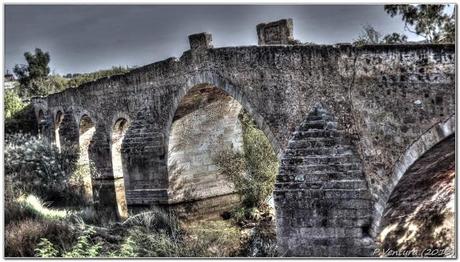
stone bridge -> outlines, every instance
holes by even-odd
[[[168,174],[168,148],[173,120],[181,101],[193,87],[205,84],[223,91],[241,104],[268,138],[281,162],[274,193],[278,244],[282,255],[289,256],[372,256],[378,240],[391,200],[403,193],[415,194],[436,190],[429,181],[438,174],[436,167],[455,162],[455,46],[426,44],[353,46],[349,44],[325,45],[304,45],[292,39],[292,19],[257,26],[259,46],[213,48],[210,34],[202,33],[189,36],[190,48],[179,58],[171,58],[135,69],[128,73],[98,80],[45,97],[32,99],[36,115],[41,125],[42,134],[62,148],[87,148],[80,154],[94,163],[91,169],[93,183],[103,188],[95,198],[103,205],[116,207],[120,216],[126,212],[126,199],[128,207],[170,203],[173,195]],[[125,195],[116,190],[116,183],[122,177]],[[406,206],[400,205],[400,212],[411,212]]]

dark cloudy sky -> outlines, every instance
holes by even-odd
[[[212,34],[215,47],[257,44],[256,27],[258,23],[292,17],[294,21],[294,37],[300,41],[330,44],[341,42],[350,42],[358,36],[363,25],[370,24],[382,33],[403,32],[404,26],[400,18],[392,18],[384,12],[383,5],[311,5],[291,6],[259,5],[221,6],[197,5],[193,6],[125,5],[112,6],[82,5],[5,5],[5,69],[11,69],[15,64],[24,63],[23,52],[39,47],[51,53],[51,69],[60,74],[82,72],[88,72],[120,65],[144,65],[173,56],[178,57],[189,48],[187,38],[189,34],[206,31]],[[419,40],[413,34],[407,33],[409,40]]]

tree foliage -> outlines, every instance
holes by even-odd
[[[25,52],[24,55],[27,65],[22,64],[20,65],[16,65],[13,70],[20,84],[21,96],[29,96],[40,95],[37,91],[37,86],[31,85],[33,81],[47,77],[50,73],[50,69],[48,65],[50,61],[50,56],[48,52],[43,52],[40,48],[36,48],[34,55],[30,52]]]
[[[123,67],[112,67],[111,69],[101,70],[95,72],[82,74],[68,74],[64,77],[57,75],[50,75],[50,67],[49,69],[50,55],[48,52],[43,52],[40,48],[36,48],[34,54],[27,52],[24,55],[27,64],[16,65],[13,70],[19,82],[19,95],[23,98],[28,98],[34,96],[45,96],[52,93],[60,92],[71,87],[75,88],[85,83],[97,80],[98,79],[108,77],[119,74],[123,74],[128,72],[133,68]]]
[[[96,72],[81,74],[67,74],[66,77],[70,79],[67,84],[68,87],[72,87],[74,88],[79,86],[85,83],[91,82],[101,78],[109,77],[115,75],[124,74],[129,72],[132,68],[120,66],[116,67],[115,66],[110,69],[96,71]]]
[[[409,31],[425,38],[429,43],[451,43],[455,42],[455,11],[450,15],[445,13],[446,4],[422,4],[418,5],[410,4],[406,4],[402,5],[385,5],[384,8],[387,13],[392,17],[399,15],[401,15],[402,19],[405,23],[405,29]]]
[[[243,146],[244,152],[235,152],[231,149],[226,149],[222,150],[215,160],[220,169],[234,184],[236,189],[243,198],[243,203],[246,208],[261,207],[272,193],[274,189],[274,185],[279,166],[279,162],[276,155],[271,146],[269,141],[262,131],[258,129],[249,114],[244,109],[239,115],[239,119],[242,125],[243,133]]]
[[[388,44],[394,44],[403,43],[407,42],[407,36],[403,34],[402,35],[397,33],[391,33],[393,34],[388,34],[384,36],[383,41],[383,43]]]
[[[382,34],[376,30],[373,26],[369,25],[364,25],[361,33],[358,38],[352,43],[358,46],[360,46],[370,44],[392,44],[403,43],[407,42],[407,36],[403,34],[394,33],[385,35],[382,39]]]
[[[17,114],[26,106],[22,101],[18,94],[13,90],[5,90],[4,96],[5,118],[7,120],[11,119],[13,117]]]

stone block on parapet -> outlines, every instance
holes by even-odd
[[[293,36],[293,21],[290,17],[289,19],[283,19],[278,21],[267,23],[262,23],[257,25],[258,45],[281,45],[294,44],[295,42]]]
[[[205,32],[201,33],[189,35],[189,41],[191,50],[204,49],[212,48],[213,47],[212,42],[212,36],[210,33],[206,33]]]

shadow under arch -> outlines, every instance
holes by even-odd
[[[384,195],[378,204],[382,206],[382,213],[377,213],[376,224],[378,235],[376,241],[380,246],[382,250],[392,250],[392,253],[384,253],[379,255],[386,256],[447,256],[453,253],[440,252],[447,247],[454,249],[449,243],[453,243],[454,216],[453,212],[455,169],[455,115],[448,119],[435,125],[417,139],[400,158],[396,164],[391,182],[388,186],[388,193]],[[432,249],[434,253],[420,254],[422,249]],[[411,252],[418,249],[419,253]]]
[[[376,236],[379,231],[380,233],[380,220],[383,214],[386,204],[399,181],[407,171],[414,163],[434,146],[455,133],[455,115],[451,115],[447,120],[438,123],[434,125],[424,133],[415,141],[410,145],[406,151],[402,154],[394,165],[393,172],[388,183],[387,183],[378,200],[374,206],[374,221],[373,230]]]

